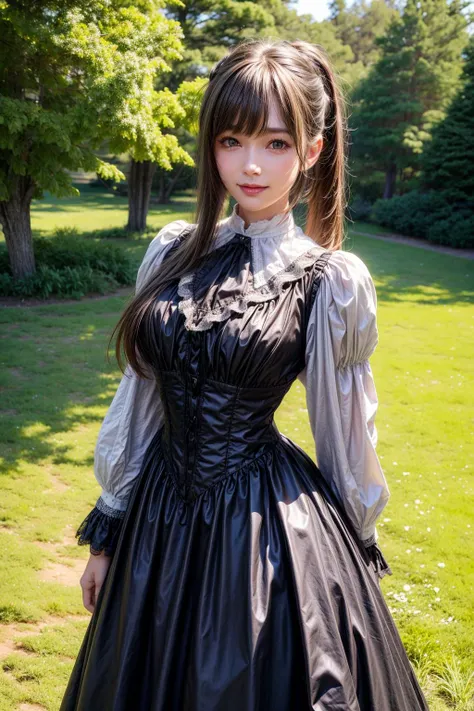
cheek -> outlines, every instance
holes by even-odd
[[[215,153],[215,158],[218,169],[220,174],[224,175],[228,173],[232,170],[232,154],[217,150]]]
[[[281,162],[279,166],[279,174],[283,182],[291,182],[295,180],[299,172],[299,165],[298,160],[296,155],[292,154],[285,157]]]

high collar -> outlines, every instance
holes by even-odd
[[[265,238],[282,236],[292,234],[295,229],[295,224],[293,211],[283,212],[276,215],[269,219],[264,219],[252,222],[246,229],[244,219],[237,214],[238,204],[236,203],[233,208],[231,215],[222,222],[230,231],[245,235],[254,238],[266,237]]]

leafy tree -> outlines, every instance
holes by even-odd
[[[426,145],[422,160],[422,187],[440,192],[451,199],[470,202],[472,211],[474,212],[474,173],[472,168],[474,164],[474,36],[471,37],[466,49],[467,58],[463,70],[462,87],[449,106],[444,120],[437,125],[433,132],[432,140]]]
[[[361,79],[366,75],[367,71],[380,57],[380,45],[375,41],[377,37],[383,37],[392,19],[398,18],[400,14],[396,6],[382,0],[355,0],[348,9],[346,0],[331,0],[329,7],[331,24],[334,28],[336,36],[344,46],[350,47],[352,52],[351,69],[353,79]]]
[[[444,0],[408,0],[402,16],[392,20],[386,35],[375,40],[381,47],[381,57],[354,94],[354,108],[352,116],[353,140],[352,151],[355,173],[370,174],[380,170],[385,179],[384,197],[389,198],[394,194],[397,176],[418,175],[420,156],[435,124],[443,118],[446,109],[459,86],[462,63],[462,50],[467,41],[466,20],[462,13],[463,7],[458,0],[448,3]]]
[[[162,0],[125,0],[95,3],[90,0],[18,0],[14,3],[0,0],[0,220],[5,235],[13,276],[18,278],[34,273],[35,267],[30,220],[30,207],[32,198],[41,198],[46,190],[58,196],[77,194],[67,171],[80,169],[97,171],[104,178],[124,179],[124,175],[115,167],[100,160],[94,153],[106,138],[114,151],[129,150],[137,161],[152,155],[154,162],[167,167],[176,161],[192,162],[191,158],[180,146],[175,136],[164,131],[182,119],[185,113],[176,95],[168,90],[157,92],[153,89],[155,75],[169,68],[169,62],[180,57],[182,33],[180,26],[161,12]]]

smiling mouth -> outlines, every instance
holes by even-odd
[[[244,192],[248,192],[249,194],[253,192],[254,193],[260,192],[267,188],[269,186],[255,186],[239,185]]]

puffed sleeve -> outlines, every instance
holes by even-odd
[[[377,298],[374,283],[367,267],[361,259],[351,252],[338,250],[331,253],[322,276],[309,315],[306,342],[305,369],[297,376],[305,386],[308,415],[315,442],[317,466],[339,500],[380,577],[391,571],[377,544],[376,522],[391,495],[376,451],[377,431],[375,423],[378,401],[372,369],[369,360],[379,341],[376,316]]]
[[[147,447],[163,422],[163,408],[156,382],[150,372],[150,379],[139,378],[128,363],[100,428],[94,451],[94,474],[102,489],[101,493],[94,507],[80,525],[76,533],[79,545],[90,545],[90,553],[97,554],[103,551],[107,555],[113,555],[133,484],[139,472]],[[168,250],[188,223],[183,220],[176,220],[165,226],[150,243],[138,271],[135,290],[137,294],[161,262]]]

